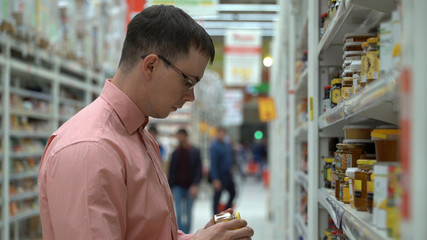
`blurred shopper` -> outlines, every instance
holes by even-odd
[[[256,140],[253,145],[252,148],[253,159],[257,165],[257,171],[256,175],[259,180],[263,179],[262,178],[262,174],[264,170],[267,160],[267,148],[266,144],[267,144],[265,140]]]
[[[225,128],[219,127],[217,134],[217,138],[212,144],[210,148],[210,158],[211,162],[210,171],[210,175],[212,183],[214,189],[213,208],[214,215],[221,211],[219,211],[219,203],[223,190],[226,190],[229,194],[229,198],[226,205],[226,209],[232,207],[233,201],[236,194],[235,186],[233,178],[232,170],[234,159],[233,148],[229,142],[227,142],[225,138],[227,133]]]
[[[190,232],[190,229],[192,221],[192,211],[193,201],[196,197],[198,193],[198,186],[202,176],[202,164],[200,150],[190,144],[188,134],[185,129],[179,129],[177,133],[177,137],[179,144],[176,150],[172,154],[169,171],[169,184],[172,190],[173,198],[174,198],[177,221],[179,229],[186,233]]]
[[[213,224],[212,218],[205,227],[194,234],[186,235],[177,228],[171,191],[165,174],[162,167],[158,145],[145,128],[150,118],[166,118],[169,114],[195,98],[193,88],[202,77],[208,63],[213,61],[215,52],[211,38],[201,26],[182,10],[171,5],[153,5],[136,14],[129,23],[118,68],[112,79],[107,79],[99,97],[61,126],[49,139],[41,160],[38,178],[38,195],[40,203],[40,215],[42,223],[43,239],[52,240],[98,239],[107,240],[117,239],[130,240],[153,239],[157,240],[212,239],[250,239],[254,232],[244,220],[235,220],[220,224]]]
[[[162,162],[165,162],[165,149],[163,145],[161,143],[158,138],[158,131],[156,126],[155,125],[151,125],[148,130],[149,132],[153,137],[156,141],[159,147],[160,155]]]

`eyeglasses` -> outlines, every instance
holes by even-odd
[[[196,80],[191,79],[185,74],[180,70],[173,64],[164,57],[160,55],[157,55],[165,64],[171,67],[185,80],[185,86],[190,90],[194,88],[194,87],[198,81]],[[145,55],[141,56],[142,59],[146,59],[144,58],[148,56],[149,55]]]

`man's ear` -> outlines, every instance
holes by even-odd
[[[151,55],[147,55],[143,60],[141,64],[142,64],[143,73],[146,78],[147,79],[151,79],[153,76],[153,74],[158,67],[159,62],[160,60],[158,56],[154,54],[149,54]]]

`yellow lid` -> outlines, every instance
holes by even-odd
[[[240,213],[239,212],[235,212],[236,219],[241,219]]]
[[[362,48],[365,47],[367,48],[369,46],[368,42],[363,42],[362,44]]]
[[[334,160],[334,158],[324,158],[324,162],[328,163],[332,163]]]
[[[331,85],[340,84],[342,83],[342,79],[338,78],[336,78],[331,81]]]
[[[349,177],[345,177],[344,180],[345,181],[349,181]]]
[[[372,138],[388,140],[386,139],[394,139],[398,138],[400,133],[400,129],[375,129],[371,132],[371,136]]]
[[[351,77],[345,77],[341,80],[344,82],[351,82],[352,83],[353,82],[353,78]]]
[[[357,160],[357,162],[358,166],[359,164],[362,165],[369,165],[370,161],[371,160],[365,159],[361,159]]]
[[[367,41],[368,44],[375,43],[379,42],[378,41],[378,38],[374,37],[375,38],[369,38]]]
[[[369,163],[370,165],[374,165],[377,161],[378,160],[370,160]]]

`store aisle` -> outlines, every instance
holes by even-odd
[[[268,219],[267,208],[268,189],[264,187],[262,182],[257,180],[255,177],[248,177],[245,182],[236,181],[236,185],[238,186],[236,200],[236,208],[235,210],[240,212],[242,216],[254,230],[255,234],[252,240],[272,240],[273,235],[271,231],[271,223]],[[212,193],[211,186],[206,184],[201,186],[202,187],[200,197],[194,202],[193,215],[192,232],[194,232],[198,229],[203,228],[206,223],[212,216]]]

